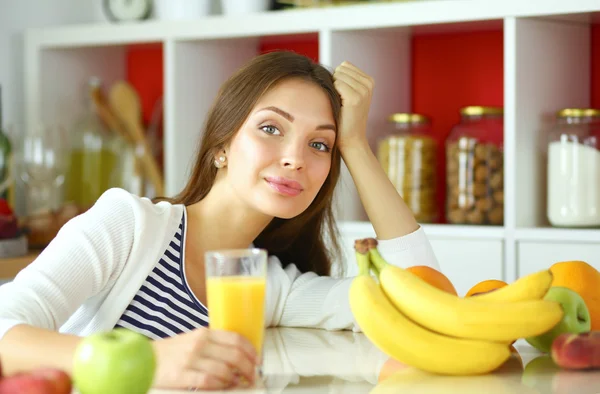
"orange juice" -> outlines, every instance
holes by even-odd
[[[244,336],[253,344],[258,354],[261,355],[264,332],[264,318],[266,279],[262,277],[240,276],[226,276],[222,277],[207,277],[207,298],[209,313],[210,328],[235,332]]]

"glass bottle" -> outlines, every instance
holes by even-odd
[[[120,157],[124,146],[117,135],[106,127],[104,123],[98,117],[91,95],[92,91],[100,85],[100,80],[96,78],[91,78],[88,84],[88,93],[86,97],[86,109],[83,114],[75,123],[71,131],[70,156],[68,171],[66,177],[65,201],[76,203],[80,211],[84,211],[93,205],[103,192],[112,187],[121,187]]]
[[[396,113],[389,116],[390,129],[386,136],[378,142],[378,159],[392,183],[412,211],[417,221],[424,223],[430,223],[436,220],[437,216],[436,191],[436,153],[437,145],[431,134],[430,119],[423,115],[414,113]]]
[[[14,210],[14,194],[15,190],[13,162],[13,148],[6,128],[3,122],[2,109],[2,90],[0,85],[0,199],[5,200],[9,207]]]
[[[461,120],[452,130],[446,141],[446,169],[447,175],[446,218],[449,223],[457,224],[502,225],[504,216],[504,195],[503,184],[504,180],[503,161],[503,109],[496,107],[471,106],[460,109]]]
[[[559,227],[593,227],[600,226],[600,109],[589,109],[567,108],[559,111],[556,115],[556,119],[548,134],[547,175],[547,216],[551,225]]]

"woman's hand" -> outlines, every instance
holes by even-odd
[[[372,78],[353,65],[348,62],[344,62],[333,72],[334,84],[341,96],[342,102],[341,114],[338,129],[338,139],[336,143],[340,150],[341,155],[354,181],[363,206],[375,230],[378,239],[383,240],[397,238],[413,232],[419,228],[413,214],[404,202],[370,148],[367,137],[367,122],[374,84]]]
[[[341,113],[338,130],[338,146],[342,149],[347,146],[358,144],[367,144],[366,129],[367,131],[367,122],[371,101],[374,84],[373,78],[366,74],[361,70],[349,62],[345,61],[336,68],[333,75],[334,81],[334,85],[341,97],[342,103]]]
[[[200,328],[187,333],[166,339],[158,340],[153,343],[157,358],[157,369],[154,386],[161,388],[185,389],[195,388],[209,390],[230,388],[235,386],[240,378],[244,378],[250,383],[254,382],[256,367],[259,361],[253,346],[243,336],[230,332]]]

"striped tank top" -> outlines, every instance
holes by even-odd
[[[157,263],[114,327],[123,327],[142,334],[152,339],[166,338],[198,328],[208,326],[208,310],[195,296],[190,289],[186,280],[184,267],[185,261],[184,255],[186,214],[185,208],[181,222],[170,243]]]

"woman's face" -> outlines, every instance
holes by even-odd
[[[226,181],[241,200],[256,210],[273,217],[286,218],[295,217],[307,209],[316,196],[327,177],[331,166],[332,150],[336,139],[335,122],[329,98],[323,90],[314,83],[298,79],[290,79],[278,83],[259,100],[226,151],[227,156]]]

